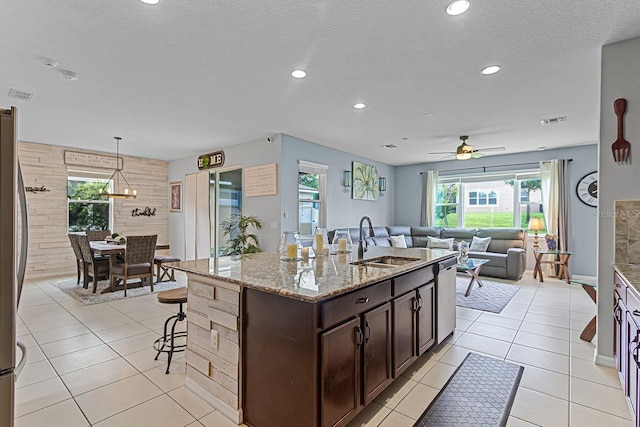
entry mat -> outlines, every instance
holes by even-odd
[[[470,352],[416,423],[413,427],[442,426],[450,427],[457,426],[484,426],[491,427],[498,426],[505,427],[524,370],[522,366]]]

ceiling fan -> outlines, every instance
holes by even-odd
[[[467,160],[471,158],[479,158],[483,156],[485,152],[492,151],[501,151],[505,150],[505,147],[496,147],[480,148],[476,149],[472,146],[467,144],[466,141],[469,137],[466,135],[462,135],[459,137],[462,142],[457,148],[455,152],[431,152],[428,154],[442,154],[455,155],[457,160]]]

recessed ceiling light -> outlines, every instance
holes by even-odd
[[[397,148],[399,147],[394,144],[385,144],[387,145],[382,145],[381,148],[388,149],[386,150],[393,149]]]
[[[541,147],[537,147],[537,151],[542,151],[546,150],[546,146],[539,146]]]
[[[160,0],[139,0],[142,2],[149,5],[154,5],[158,4]]]
[[[72,81],[77,81],[79,77],[78,73],[68,70],[60,70],[60,74],[67,80]]]
[[[291,72],[291,76],[294,78],[299,79],[305,78],[307,75],[307,73],[303,70],[298,69]]]
[[[428,113],[424,113],[423,116],[427,117],[430,116],[431,116],[435,113],[431,112],[426,112]]]
[[[366,104],[362,103],[357,103],[353,105],[353,108],[358,109],[364,109],[366,106]]]
[[[501,70],[501,67],[497,65],[486,66],[482,71],[482,74],[487,75],[495,74]]]
[[[470,6],[470,2],[467,0],[456,0],[449,4],[447,8],[446,9],[446,13],[452,16],[460,15],[468,10]]]
[[[53,59],[47,58],[41,58],[43,66],[47,67],[48,68],[54,68],[58,66],[58,62]]]

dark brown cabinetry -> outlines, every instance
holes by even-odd
[[[245,289],[243,299],[243,411],[245,424],[256,427],[283,426],[344,426],[382,392],[404,370],[422,353],[429,350],[435,342],[435,293],[433,264],[416,270],[327,300],[311,303],[275,295],[249,288]]]
[[[614,277],[614,308],[613,312],[614,322],[614,354],[616,365],[625,395],[629,405],[636,420],[635,425],[640,427],[639,400],[638,385],[640,366],[640,357],[638,353],[640,349],[640,300],[637,296],[637,292],[623,280],[621,276],[616,273]]]

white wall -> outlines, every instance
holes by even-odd
[[[327,230],[344,227],[357,227],[362,216],[369,216],[374,226],[384,226],[393,225],[395,167],[349,153],[330,148],[288,135],[282,134],[281,186],[282,190],[282,212],[288,212],[288,218],[282,218],[282,230],[297,230],[298,194],[298,161],[303,160],[328,165],[327,178]],[[377,201],[353,200],[350,193],[345,193],[342,185],[343,171],[352,169],[352,160],[376,166],[379,176],[387,178],[387,190],[383,197],[379,197]]]
[[[261,139],[237,145],[223,148],[213,146],[203,154],[223,149],[225,155],[225,162],[223,167],[240,166],[244,168],[273,163],[278,163],[278,172],[280,176],[280,137],[277,135],[271,138],[272,142],[268,143],[266,137]],[[259,217],[263,225],[262,230],[256,232],[264,251],[275,251],[280,235],[280,229],[270,229],[270,224],[275,221],[279,227],[280,221],[280,194],[282,190],[279,187],[277,196],[246,197],[243,193],[243,214]],[[173,212],[169,214],[169,232],[170,254],[185,260],[184,232],[185,234],[184,211],[179,213]],[[185,181],[185,175],[198,172],[196,155],[169,162],[169,181]]]
[[[420,221],[421,189],[421,181],[420,172],[428,170],[458,170],[462,173],[478,172],[477,170],[465,171],[460,169],[469,168],[509,165],[536,162],[557,158],[573,158],[570,167],[571,213],[572,221],[570,249],[575,253],[569,264],[573,274],[596,276],[596,235],[597,213],[596,209],[588,206],[578,200],[575,190],[578,180],[588,173],[597,170],[597,144],[587,145],[560,149],[495,156],[490,156],[479,159],[464,161],[448,161],[401,166],[396,168],[395,193],[395,221],[397,225],[405,225],[418,226]],[[488,172],[494,172],[501,169],[492,168]],[[528,263],[528,268],[532,269],[534,264]]]
[[[640,37],[602,47],[601,101],[599,163],[599,210],[598,233],[598,336],[597,361],[604,364],[611,363],[613,354],[613,323],[612,319],[613,305],[613,272],[611,266],[614,259],[614,200],[640,200],[640,86],[639,82],[640,70]],[[619,98],[627,98],[627,112],[625,116],[625,139],[632,143],[632,156],[639,158],[633,164],[619,165],[614,163],[611,151],[611,145],[617,138],[617,120],[612,103]]]

